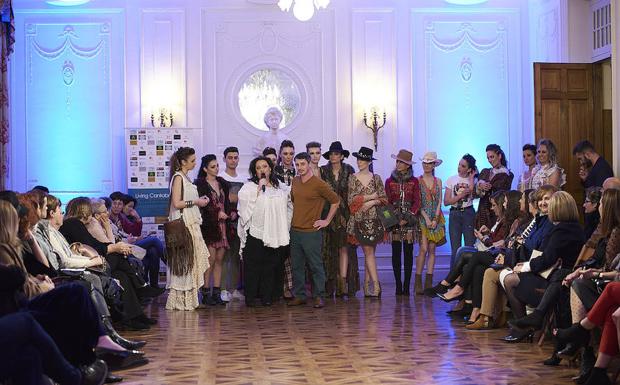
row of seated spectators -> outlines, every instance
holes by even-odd
[[[111,371],[144,365],[149,362],[141,349],[147,342],[129,340],[121,336],[116,330],[146,330],[158,322],[144,313],[144,306],[152,299],[164,292],[158,285],[159,264],[163,254],[163,246],[155,236],[141,237],[141,220],[135,211],[132,199],[121,193],[111,194],[109,212],[104,200],[79,197],[67,202],[65,214],[60,199],[38,188],[23,194],[7,191],[0,192],[0,331],[0,382],[9,381],[16,384],[40,384],[43,377],[60,384],[98,384],[122,381],[121,377],[113,375]]]
[[[440,283],[425,291],[426,295],[448,301],[461,300],[451,314],[465,317],[467,330],[485,330],[503,327],[508,323],[512,331],[503,339],[507,342],[532,341],[534,333],[551,324],[555,340],[554,354],[543,364],[557,366],[564,359],[573,359],[581,355],[581,370],[574,380],[580,384],[599,385],[611,383],[606,371],[612,357],[618,353],[620,320],[620,196],[620,178],[608,178],[601,188],[589,190],[584,204],[586,223],[585,228],[580,225],[577,204],[572,196],[550,185],[545,185],[536,190],[497,192],[490,198],[497,221],[491,229],[485,227],[475,230],[477,241],[475,246],[463,246],[458,251],[455,265]],[[599,327],[603,328],[598,354],[594,353],[594,341],[590,341],[590,330]],[[514,318],[509,321],[505,311],[508,304]]]

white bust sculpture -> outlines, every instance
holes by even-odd
[[[282,112],[279,107],[275,106],[268,108],[264,116],[264,121],[269,130],[261,136],[253,149],[254,156],[262,156],[263,149],[266,147],[270,147],[278,149],[283,140],[288,139],[286,135],[279,129],[283,116]]]

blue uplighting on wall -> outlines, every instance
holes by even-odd
[[[76,192],[97,194],[106,190],[106,181],[112,179],[112,144],[111,135],[109,38],[105,25],[97,24],[64,25],[55,23],[45,25],[39,24],[28,42],[26,59],[27,63],[26,111],[27,121],[26,133],[27,173],[30,184],[45,184],[54,191]]]

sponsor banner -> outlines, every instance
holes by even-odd
[[[133,196],[138,202],[136,209],[142,218],[155,217],[168,217],[169,190],[166,188],[154,189],[150,188],[144,189],[134,189],[130,188],[128,191],[128,195]],[[150,219],[148,221],[152,223],[155,221]],[[145,219],[143,223],[147,223]]]

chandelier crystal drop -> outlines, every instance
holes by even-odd
[[[306,21],[310,20],[313,16],[315,12],[315,8],[318,10],[325,8],[330,4],[330,0],[279,0],[278,5],[282,11],[289,12],[292,8],[294,17],[301,21]]]

